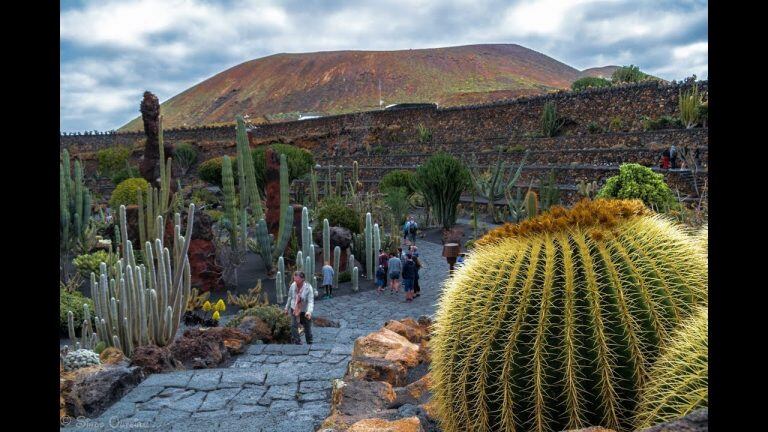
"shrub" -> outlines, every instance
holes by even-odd
[[[64,289],[60,289],[60,335],[68,338],[68,312],[72,310],[74,318],[74,325],[76,334],[79,338],[84,318],[85,320],[83,305],[87,304],[93,318],[94,306],[92,300],[84,296],[78,291],[69,292]],[[94,323],[91,323],[93,328]]]
[[[617,430],[632,430],[639,393],[646,382],[653,380],[650,369],[675,328],[707,301],[707,258],[689,234],[667,218],[652,213],[640,201],[584,200],[569,210],[559,206],[538,217],[515,225],[509,224],[494,230],[477,241],[469,259],[447,281],[438,307],[430,346],[432,350],[432,392],[442,430],[447,432],[472,430],[503,431],[521,430],[558,431],[597,425]]]
[[[642,120],[643,122],[643,127],[645,131],[658,130],[679,128],[683,128],[683,123],[679,118],[670,116],[663,116],[656,120],[653,120],[645,115]]]
[[[588,133],[592,134],[596,134],[602,132],[602,128],[596,123],[594,122],[590,122],[587,126]]]
[[[698,124],[701,117],[701,109],[702,99],[699,93],[698,86],[694,83],[691,88],[684,93],[681,89],[679,96],[679,107],[681,123],[688,129],[692,128]]]
[[[111,178],[113,184],[118,185],[127,179],[132,178],[137,178],[141,176],[140,171],[135,166],[128,165],[112,173]]]
[[[209,215],[214,222],[219,222],[224,216],[224,215],[223,211],[210,209],[205,209],[204,212]]]
[[[650,373],[653,378],[644,389],[641,396],[636,424],[638,429],[646,429],[660,423],[680,418],[699,408],[708,407],[708,312],[706,307],[700,307],[697,313],[687,320],[685,324],[678,328],[671,338],[671,342],[653,366]]]
[[[314,164],[314,160],[312,155],[309,151],[294,146],[282,144],[273,144],[269,145],[280,154],[286,154],[289,173],[289,182],[303,177],[309,173]],[[222,176],[221,171],[223,163],[223,157],[217,157],[201,163],[198,169],[198,175],[202,180],[222,187]],[[261,146],[251,149],[257,186],[263,191],[265,184],[266,160],[266,146]],[[231,157],[232,167],[235,184],[238,185],[238,166],[236,157]]]
[[[221,204],[219,199],[216,195],[205,188],[198,188],[193,191],[192,196],[192,201],[199,207],[200,205],[217,206]]]
[[[339,283],[343,283],[350,282],[351,280],[351,273],[349,270],[339,273],[338,281]]]
[[[468,169],[458,160],[443,152],[439,152],[431,157],[422,165],[418,168],[414,183],[416,187],[423,195],[430,208],[434,210],[436,218],[440,221],[445,229],[449,229],[455,224],[457,207],[461,194],[470,184],[471,179]]]
[[[403,170],[393,170],[383,176],[379,184],[379,189],[382,193],[386,193],[388,189],[397,188],[404,188],[408,196],[412,195],[415,191],[415,184],[414,186],[415,174],[413,171]]]
[[[545,137],[555,137],[560,131],[566,120],[558,117],[556,105],[551,101],[544,104],[543,110],[541,116],[540,122],[541,132]]]
[[[647,80],[650,76],[645,73],[640,71],[639,66],[631,65],[618,68],[612,75],[612,82],[617,83],[635,83],[640,81]]]
[[[200,164],[198,168],[198,177],[202,180],[220,187],[222,186],[222,171],[223,157],[217,157],[205,161]],[[237,170],[237,166],[233,159],[233,173],[235,181],[237,185],[238,177],[236,174]]]
[[[677,208],[677,202],[672,192],[664,181],[663,175],[655,173],[649,168],[636,164],[621,164],[618,176],[610,177],[598,193],[596,198],[639,199],[652,208],[662,211],[667,211]]]
[[[101,262],[105,262],[109,268],[117,261],[117,256],[110,254],[102,249],[93,253],[79,255],[73,259],[73,264],[80,273],[87,279],[89,279],[91,273],[99,274],[99,267]]]
[[[385,153],[386,151],[385,147],[382,145],[377,145],[372,147],[372,153],[375,155],[381,155]]]
[[[291,320],[289,316],[284,313],[282,308],[274,305],[257,305],[255,307],[239,311],[226,325],[226,327],[237,327],[241,323],[243,318],[247,316],[254,316],[262,320],[270,327],[274,342],[278,343],[282,342],[286,342],[290,340],[290,330]]]
[[[620,117],[613,117],[610,122],[609,129],[612,132],[618,132],[622,130],[623,128],[623,123]]]
[[[417,126],[418,142],[421,144],[426,144],[431,142],[432,138],[432,132],[421,123],[420,122]]]
[[[98,169],[104,176],[111,177],[117,172],[124,169],[127,165],[132,151],[128,146],[113,146],[97,151],[96,155],[98,162]]]
[[[186,174],[190,167],[192,167],[197,160],[198,154],[197,150],[189,143],[182,143],[174,147],[173,156],[173,160],[181,169],[183,174]]]
[[[147,191],[149,190],[149,184],[144,178],[129,178],[118,184],[113,192],[109,202],[111,208],[119,208],[120,205],[129,205],[138,204],[137,191],[141,190],[146,198]]]
[[[342,198],[337,196],[331,195],[322,200],[313,219],[320,221],[327,218],[329,222],[330,226],[339,226],[350,229],[354,233],[361,233],[360,218],[356,211],[346,206]]]
[[[578,79],[572,83],[572,91],[577,92],[592,87],[596,88],[605,87],[609,87],[612,85],[610,81],[603,78],[595,77],[584,77],[579,79]]]
[[[402,187],[394,187],[386,190],[386,194],[384,198],[384,202],[389,208],[393,216],[398,224],[404,224],[409,208],[409,203],[407,196],[406,189]]]

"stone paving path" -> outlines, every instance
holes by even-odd
[[[387,320],[433,315],[443,281],[448,275],[448,266],[441,254],[442,246],[422,241],[417,243],[421,259],[425,266],[420,271],[421,296],[410,303],[405,303],[402,291],[397,295],[386,292],[380,295],[372,291],[326,300],[316,300],[314,314],[338,321],[340,328],[313,328],[314,343],[310,345],[250,345],[245,353],[239,356],[230,368],[194,370],[152,375],[96,419],[77,425],[75,421],[66,430],[130,430],[197,431],[215,428],[216,432],[235,431],[273,432],[278,431],[313,432],[329,414],[332,380],[344,377],[355,339],[379,329]]]

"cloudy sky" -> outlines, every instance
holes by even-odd
[[[514,43],[533,49],[579,69],[608,65],[638,65],[644,71],[668,80],[680,80],[695,73],[700,78],[708,77],[708,14],[706,1],[537,0],[495,1],[471,0],[336,0],[322,1],[300,0],[273,1],[245,0],[62,0],[60,18],[60,119],[62,132],[117,129],[137,115],[142,93],[149,89],[163,101],[212,76],[245,61],[273,54],[341,50],[391,50],[491,43]]]

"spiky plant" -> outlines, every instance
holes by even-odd
[[[706,254],[708,251],[708,225],[703,225],[696,234],[696,237],[700,244],[703,248]]]
[[[708,311],[706,307],[700,307],[695,314],[691,317],[672,335],[671,342],[665,349],[653,366],[650,373],[653,378],[643,390],[640,400],[637,419],[637,429],[644,429],[653,425],[682,417],[699,408],[708,407]]]
[[[639,200],[584,200],[569,210],[557,206],[541,216],[514,225],[508,224],[479,239],[468,261],[448,280],[439,304],[431,343],[433,390],[443,431],[557,431],[598,425],[624,431],[632,427],[639,391],[649,378],[649,370],[672,329],[690,315],[695,306],[707,303],[707,261],[699,246],[685,230],[664,217],[651,213]]]

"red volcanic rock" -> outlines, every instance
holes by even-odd
[[[167,347],[160,347],[153,345],[144,345],[136,348],[133,352],[131,360],[131,365],[140,367],[145,374],[159,373],[177,370],[177,365]]]
[[[183,336],[172,343],[169,348],[174,358],[179,361],[188,369],[195,369],[215,367],[229,358],[229,352],[225,344],[220,332],[210,331],[214,329],[190,329],[184,332]]]
[[[212,241],[206,240],[199,240],[193,238],[190,242],[189,253],[188,251],[191,273],[191,285],[199,288],[201,292],[223,289],[223,282],[221,278],[222,270],[220,266],[216,264],[216,258],[215,247]]]

